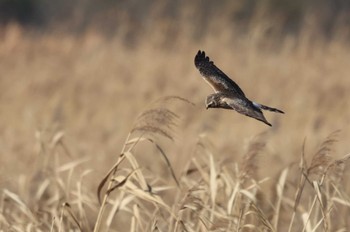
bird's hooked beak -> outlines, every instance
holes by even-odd
[[[206,108],[207,110],[212,106],[213,102],[211,101],[207,103],[206,104]]]

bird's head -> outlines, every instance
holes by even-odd
[[[216,97],[213,95],[211,95],[207,97],[206,100],[205,105],[206,103],[206,109],[212,108],[216,108],[219,107],[218,101]]]

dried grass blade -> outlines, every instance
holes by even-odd
[[[45,179],[40,185],[35,195],[35,199],[39,200],[43,195],[45,191],[48,187],[50,185],[50,181],[49,179]]]
[[[108,189],[106,193],[109,194],[116,189],[121,187],[124,186],[127,181],[136,171],[137,170],[134,170],[126,176],[123,180],[114,186],[112,188]],[[113,178],[112,180],[114,181],[118,181],[117,180]]]
[[[300,163],[300,175],[299,182],[297,190],[295,197],[295,201],[293,209],[293,210],[295,213],[300,202],[301,196],[305,185],[306,177],[307,176],[305,172],[307,171],[307,164],[305,158],[305,148],[306,140],[305,138],[303,144],[302,149]],[[293,222],[294,221],[291,221],[291,225]],[[291,218],[294,219],[294,217]]]
[[[241,231],[242,226],[241,226],[244,215],[244,211],[243,208],[241,208],[239,213],[239,217],[237,223],[236,231],[238,232]]]
[[[92,169],[87,169],[81,174],[79,180],[76,184],[77,191],[76,192],[77,200],[77,205],[80,218],[83,220],[82,225],[89,225],[89,223],[87,217],[86,212],[84,209],[84,200],[85,196],[83,192],[83,178],[93,171]],[[86,200],[85,202],[89,202],[87,205],[92,203],[93,202],[90,198],[90,200]],[[95,207],[92,208],[95,209]]]
[[[323,210],[324,206],[324,205],[322,201],[322,196],[321,191],[319,185],[317,181],[313,181],[313,186],[316,193],[317,198]]]
[[[348,207],[350,207],[350,201],[346,200],[336,197],[332,197],[331,200],[338,203]]]
[[[136,138],[134,138],[126,141],[125,145],[135,145],[139,142],[141,142],[147,140],[146,138],[138,137]]]
[[[140,228],[141,228],[142,231],[144,231],[144,228],[141,223],[141,217],[139,209],[139,206],[136,204],[134,204],[133,207],[133,215],[135,219],[135,227],[136,225],[135,229]],[[137,225],[138,224],[141,226],[137,227]],[[135,231],[137,231],[136,229]]]
[[[136,226],[136,220],[134,214],[131,219],[130,226],[130,232],[136,232],[137,231]]]
[[[303,213],[301,216],[304,226],[302,232],[307,231],[307,232],[311,232],[312,230],[309,220],[310,219],[310,215],[307,213]]]
[[[183,98],[179,96],[173,95],[175,96],[166,96],[161,98],[156,101],[156,103],[159,102],[163,102],[161,103],[174,100],[179,100],[192,105],[194,106],[196,105],[187,99]]]
[[[317,200],[317,196],[314,197],[314,198],[311,206],[308,213],[303,213],[302,216],[303,221],[304,225],[304,227],[302,231],[304,232],[306,230],[307,232],[311,232],[312,229],[310,220],[311,216],[311,212],[312,212],[315,206]]]
[[[124,211],[130,212],[129,208],[126,206],[135,198],[132,196],[127,196],[125,192],[121,191],[120,190],[120,195],[119,193],[114,201],[109,201],[109,202],[112,206],[107,217],[105,221],[106,228],[107,232],[113,221],[113,220],[116,216],[117,212],[121,209],[126,210]]]
[[[20,198],[18,195],[4,188],[3,193],[6,195],[10,198],[15,202],[18,204],[19,208],[32,222],[37,223],[39,223],[38,222],[35,216],[31,211]]]
[[[276,231],[275,227],[273,227],[273,226],[267,218],[261,209],[256,206],[256,204],[251,203],[251,205],[253,208],[256,214],[257,214],[260,221],[266,228],[268,228],[269,231]]]
[[[279,216],[281,205],[281,204],[283,197],[283,192],[287,177],[289,171],[289,167],[288,167],[284,169],[281,174],[278,182],[276,187],[277,197],[277,202],[275,207],[275,212],[272,222],[273,220],[273,225],[276,230],[278,227]]]
[[[165,203],[163,201],[159,196],[153,195],[148,192],[146,192],[140,189],[126,189],[125,191],[129,193],[134,195],[134,196],[138,197],[147,201],[153,202],[161,206],[169,212],[172,216],[172,217],[177,218],[175,214],[174,214],[169,206]]]
[[[255,195],[252,193],[244,189],[240,189],[240,193],[248,198],[250,201],[255,202],[257,201],[255,200],[257,200]]]
[[[227,211],[229,216],[230,214],[231,216],[235,200],[237,196],[237,194],[240,190],[240,183],[239,185],[238,181],[233,189],[232,193],[228,202]]]
[[[118,161],[115,163],[113,167],[109,170],[105,176],[101,181],[98,186],[97,193],[97,195],[98,199],[100,205],[101,203],[101,191],[111,174],[116,172],[121,162],[125,159],[125,155],[122,153],[119,157]]]
[[[169,170],[172,177],[176,183],[179,188],[179,183],[177,179],[174,171],[168,158],[163,150],[156,142],[151,139],[148,139],[150,142],[154,144],[161,154],[164,159]]]
[[[320,225],[321,225],[324,220],[325,222],[324,218],[320,219],[319,221],[315,226],[311,232],[315,232]],[[327,231],[329,230],[325,230],[323,231]]]
[[[51,140],[51,143],[49,144],[52,149],[54,149],[60,145],[64,151],[64,152],[69,158],[73,158],[73,155],[72,157],[71,153],[63,141],[63,138],[65,133],[62,131],[58,131],[53,137]]]
[[[217,190],[217,179],[216,181],[217,174],[215,166],[215,163],[212,155],[210,154],[209,153],[210,170],[210,194],[212,203],[212,207],[216,206],[215,205]]]
[[[62,207],[63,205],[63,207],[68,213],[70,217],[78,227],[80,231],[83,231],[79,223],[78,219],[77,219],[72,211],[71,207],[69,203],[65,202],[66,203],[63,203]]]
[[[210,177],[209,177],[207,173],[197,160],[196,158],[193,158],[192,161],[195,166],[196,169],[199,173],[202,178],[205,182],[209,182]]]
[[[62,172],[73,169],[77,166],[90,160],[89,158],[81,158],[83,159],[78,159],[78,160],[67,163],[57,168],[58,173],[59,172]]]
[[[124,153],[124,154],[127,159],[136,173],[136,175],[138,182],[143,190],[149,189],[149,185],[147,183],[145,178],[142,173],[138,163],[134,156],[131,152],[128,151]]]
[[[208,219],[203,216],[199,215],[199,217],[198,217],[202,225],[205,227],[206,231],[210,231],[210,229],[208,225],[206,224],[209,223],[207,224],[211,223],[212,224]],[[201,231],[203,231],[202,229]]]
[[[50,146],[53,147],[57,146],[55,145],[57,144],[61,141],[64,136],[64,132],[62,131],[57,131],[59,132],[55,133],[51,140]]]

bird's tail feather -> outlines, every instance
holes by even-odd
[[[270,111],[284,114],[284,113],[283,111],[276,108],[274,108],[267,106],[254,102],[253,101],[253,105],[259,108],[259,109],[266,110]]]

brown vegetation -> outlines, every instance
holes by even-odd
[[[3,29],[0,47],[0,142],[0,191],[0,230],[17,231],[66,231],[70,229],[109,231],[257,231],[348,231],[350,227],[350,191],[347,181],[349,177],[348,167],[350,128],[348,121],[350,114],[349,68],[350,50],[340,30],[329,42],[318,38],[306,26],[298,37],[271,38],[265,25],[255,22],[245,36],[225,29],[226,25],[209,23],[205,37],[194,39],[191,35],[191,26],[181,28],[173,39],[166,36],[168,24],[159,22],[157,30],[145,32],[134,46],[126,46],[123,34],[117,34],[112,38],[106,38],[93,30],[78,36],[57,33],[31,34],[14,24]],[[270,128],[259,122],[231,111],[219,110],[205,110],[204,99],[212,91],[202,80],[192,61],[198,49],[202,49],[229,75],[237,82],[251,99],[283,109],[286,115],[265,114],[274,127]]]

